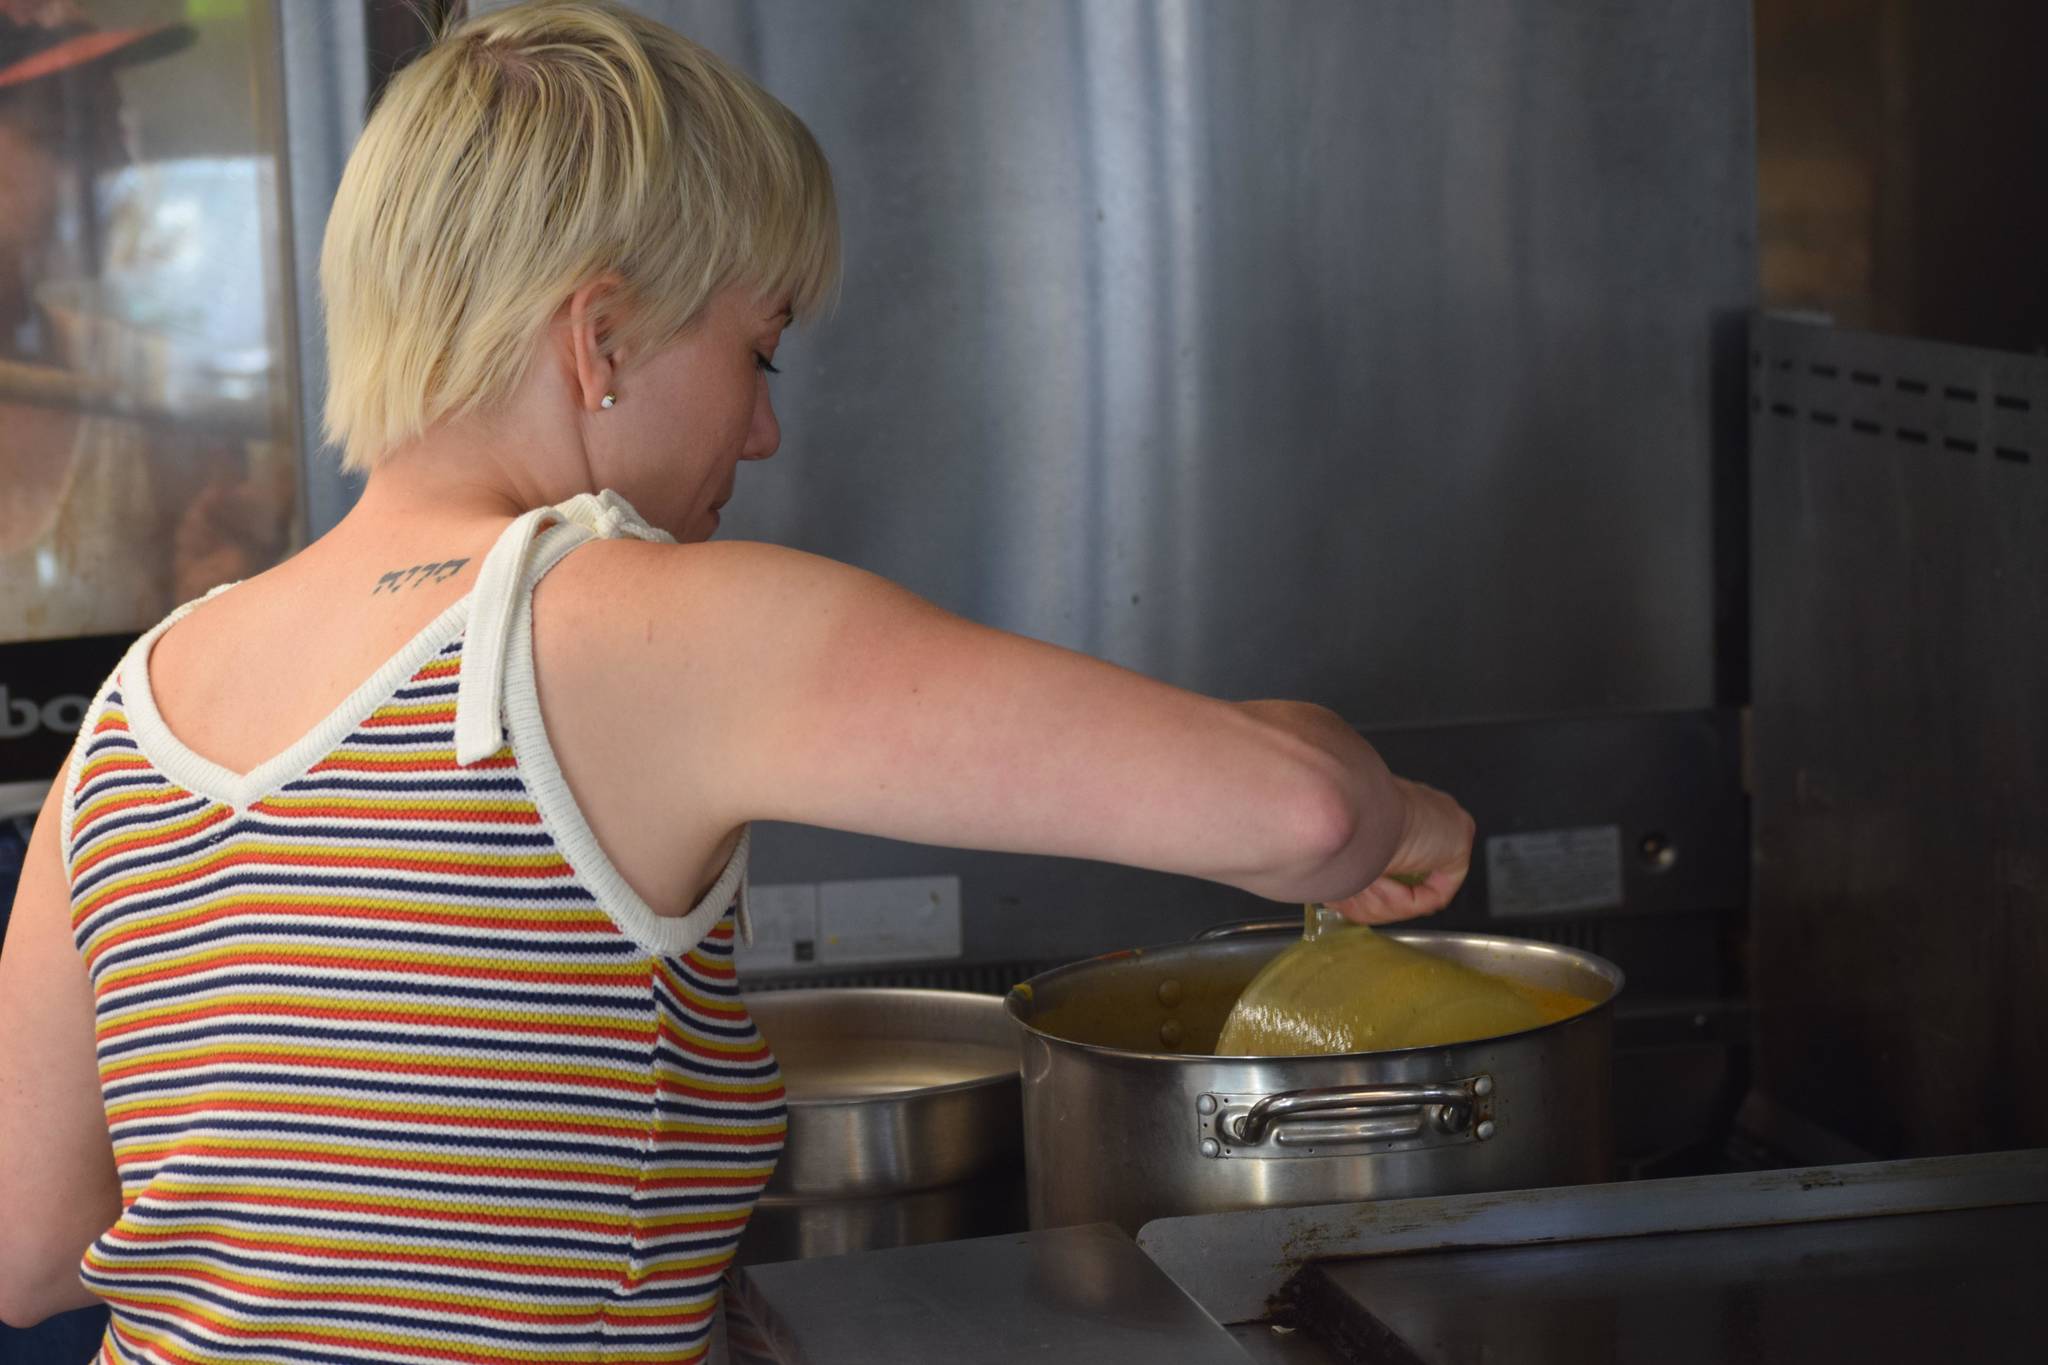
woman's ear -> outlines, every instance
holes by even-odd
[[[616,393],[617,373],[622,357],[613,344],[613,333],[623,301],[623,281],[615,274],[605,274],[579,287],[566,302],[565,330],[560,339],[567,352],[563,359],[581,409],[588,413],[602,410],[607,395]]]

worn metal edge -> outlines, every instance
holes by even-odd
[[[2048,1149],[2029,1150],[1590,1185],[1255,1210],[1157,1219],[1142,1226],[1136,1239],[1141,1249],[1220,1323],[1264,1319],[1288,1278],[1310,1261],[1462,1248],[1528,1245],[2048,1202]]]

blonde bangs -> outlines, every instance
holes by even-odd
[[[708,51],[655,23],[602,0],[545,0],[489,13],[458,25],[392,81],[347,165],[327,227],[320,264],[330,358],[326,426],[351,469],[370,469],[387,450],[433,425],[502,401],[526,372],[534,339],[573,290],[608,272],[621,277],[629,306],[614,321],[609,343],[634,355],[662,346],[686,329],[721,288],[742,284],[810,319],[828,304],[839,278],[839,232],[830,169],[812,134],[789,109]]]

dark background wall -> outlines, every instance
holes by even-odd
[[[1761,286],[1770,307],[1821,309],[1846,325],[2027,353],[2048,349],[2048,87],[2040,68],[2048,47],[2048,5],[2038,0],[1755,0]]]
[[[1761,1087],[1782,1104],[1887,1157],[2019,1147],[2048,1141],[2048,1107],[2027,1083],[2048,1058],[2048,842],[2048,752],[2038,702],[2048,685],[2041,589],[2048,527],[2048,366],[2002,353],[2048,353],[2048,82],[2048,4],[2025,0],[1756,0],[1760,272],[1768,306],[1817,311],[1873,337],[1767,322],[1759,330],[1754,440],[1754,979]],[[1985,350],[1896,341],[1921,337]]]

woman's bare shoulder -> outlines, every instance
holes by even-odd
[[[764,542],[728,540],[681,544],[661,543],[620,538],[592,542],[570,553],[542,582],[572,584],[567,596],[586,591],[670,605],[677,588],[692,584],[707,592],[714,587],[751,601],[789,591],[851,585],[864,581],[881,587],[886,581],[855,567],[803,551]]]
[[[607,539],[579,547],[541,580],[533,602],[533,657],[538,702],[552,749],[577,802],[615,865],[650,904],[689,905],[724,863],[737,827],[756,815],[744,799],[743,764],[771,727],[776,695],[760,681],[802,659],[807,647],[803,619],[855,571],[775,546],[738,541],[678,545]]]
[[[577,648],[593,663],[631,674],[643,666],[668,672],[682,658],[701,668],[710,667],[723,650],[753,668],[784,645],[799,649],[866,598],[911,596],[886,579],[827,558],[763,542],[719,541],[680,545],[610,539],[579,548],[548,574],[536,591],[534,609],[536,648]]]

